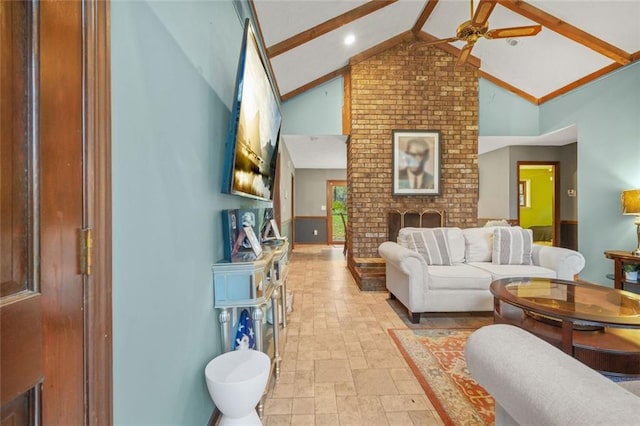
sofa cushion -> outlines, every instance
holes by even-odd
[[[428,265],[445,265],[449,266],[452,264],[450,257],[449,246],[445,229],[440,228],[434,229],[426,229],[422,231],[411,233],[408,237],[409,248],[416,251],[422,255]]]
[[[398,234],[397,243],[402,246],[408,248],[412,248],[409,244],[408,237],[415,232],[422,232],[424,231],[429,232],[429,230],[440,229],[444,230],[447,236],[450,258],[452,263],[460,263],[464,262],[465,257],[465,241],[461,229],[456,227],[428,228],[407,227],[400,229]]]
[[[492,277],[492,281],[498,279],[516,277],[531,277],[556,278],[556,273],[554,270],[539,266],[533,265],[500,265],[489,262],[474,262],[469,264],[471,266],[490,273]]]
[[[492,255],[491,259],[494,264],[503,265],[529,265],[532,263],[531,256],[533,245],[532,231],[529,229],[500,227],[496,227],[493,234]]]
[[[494,230],[497,227],[483,227],[479,228],[469,228],[462,230],[465,241],[465,262],[487,262],[491,261],[492,251],[492,239]]]
[[[478,268],[473,267],[463,263],[450,266],[429,266],[429,273],[430,279],[428,285],[430,289],[439,289],[462,290],[468,289],[473,290],[488,290],[489,286],[493,279],[491,273]]]
[[[502,226],[506,226],[508,227],[512,225],[505,219],[501,219],[499,220],[491,220],[487,221],[484,225],[486,227]]]

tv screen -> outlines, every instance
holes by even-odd
[[[232,107],[223,174],[223,192],[268,201],[273,198],[276,169],[276,159],[278,150],[281,121],[281,114],[277,97],[263,61],[254,30],[248,18],[245,22],[244,35],[240,54],[235,91]]]

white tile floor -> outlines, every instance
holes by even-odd
[[[289,267],[287,286],[294,294],[294,308],[289,316],[282,359],[280,380],[271,388],[265,401],[263,423],[268,426],[277,425],[438,425],[443,424],[421,387],[386,331],[390,328],[406,328],[405,323],[389,305],[387,292],[360,292],[348,271],[341,247],[323,246],[296,246]]]

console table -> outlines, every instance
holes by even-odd
[[[280,350],[279,327],[286,328],[286,281],[289,243],[283,239],[278,245],[264,245],[261,255],[257,258],[251,254],[243,252],[229,260],[221,260],[213,265],[214,308],[218,310],[221,330],[221,340],[223,353],[234,349],[233,340],[242,309],[247,309],[253,321],[256,348],[270,356],[272,363],[269,377],[275,376],[278,381],[280,374]],[[271,308],[271,327],[265,327],[265,312]],[[259,414],[262,415],[262,400],[259,405]],[[266,390],[271,386],[268,382]]]
[[[637,265],[640,264],[640,256],[633,256],[630,251],[613,250],[611,251],[605,251],[604,254],[606,258],[614,260],[614,273],[606,276],[610,279],[613,279],[615,289],[624,289],[624,284],[629,284],[638,286],[638,281],[629,281],[624,279],[623,266],[626,264],[633,264]]]

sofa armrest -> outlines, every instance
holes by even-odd
[[[532,254],[533,264],[555,270],[558,279],[574,280],[574,276],[580,273],[585,265],[585,260],[583,255],[576,251],[564,248],[550,246],[546,246],[534,244]]]
[[[519,424],[560,425],[607,425],[636,423],[640,405],[640,398],[546,342],[519,328],[508,325],[500,324],[483,327],[472,334],[467,341],[464,350],[467,365],[472,377],[494,397],[497,405]]]
[[[399,244],[392,241],[386,241],[378,246],[378,252],[385,262],[394,266],[409,276],[414,273],[418,273],[421,275],[428,273],[427,270],[428,266],[421,254],[415,251],[402,246]]]
[[[424,304],[425,295],[430,279],[427,263],[421,255],[394,242],[388,242],[381,243],[378,249],[380,256],[385,260],[386,266],[386,287],[392,293],[412,312],[421,312]]]

